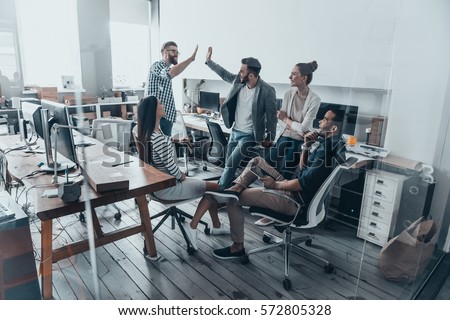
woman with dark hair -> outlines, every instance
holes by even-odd
[[[198,198],[204,195],[205,191],[216,191],[220,188],[216,182],[202,180],[191,178],[186,176],[175,163],[173,155],[173,148],[171,138],[162,133],[160,127],[160,121],[165,115],[164,108],[160,101],[154,96],[148,96],[140,101],[138,106],[137,145],[140,159],[161,171],[176,177],[176,185],[172,187],[161,190],[154,193],[156,197],[162,200],[181,200]],[[214,235],[225,234],[230,234],[229,227],[225,226],[219,219],[217,211],[217,206],[210,206],[209,208],[201,210],[197,209],[190,224],[190,228],[186,228],[186,232],[194,249],[198,250],[197,241],[197,227],[200,220],[208,209],[211,216],[213,227],[210,233]],[[199,208],[205,207],[199,204]],[[202,199],[200,203],[207,200]]]
[[[289,77],[290,81],[291,89],[285,93],[281,110],[278,115],[279,120],[283,122],[284,129],[275,146],[271,148],[269,153],[266,155],[265,160],[282,174],[285,179],[291,179],[298,164],[301,151],[300,150],[303,140],[304,134],[313,130],[313,122],[316,117],[321,101],[320,97],[312,91],[309,87],[313,77],[313,73],[318,67],[316,60],[308,63],[297,63],[293,68]],[[254,223],[261,226],[268,225],[273,221],[263,218]]]

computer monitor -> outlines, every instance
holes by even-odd
[[[57,131],[56,146],[55,144],[52,126],[56,123],[63,126],[70,126],[68,109],[66,105],[48,100],[41,100],[41,104],[42,108],[41,113],[43,131],[46,149],[47,163],[45,167],[41,167],[41,170],[45,170],[54,171],[54,159],[53,150],[55,150],[55,145],[58,153],[64,156],[68,160],[64,160],[58,157],[56,167],[57,165],[57,171],[64,171],[67,167],[72,168],[78,163],[76,153],[72,131],[70,128],[64,128],[60,127]]]
[[[5,127],[6,134],[15,134],[19,132],[19,118],[20,120],[19,114],[17,109],[0,109],[0,124]]]
[[[344,114],[344,118],[341,131],[341,134],[354,135],[355,133],[356,124],[358,111],[358,106],[338,104],[322,102],[317,113],[316,119],[314,120],[313,125],[314,128],[319,128],[319,121],[323,118],[325,114],[328,110],[333,109],[341,110]]]
[[[25,122],[26,125],[25,132],[31,132],[31,135],[35,134],[43,139],[43,134],[41,114],[41,105],[33,103],[27,102],[22,102],[22,118]],[[30,131],[27,129],[30,128]]]
[[[212,92],[200,91],[199,94],[199,104],[201,108],[209,110],[213,112],[219,112],[220,104],[220,94],[218,93]]]

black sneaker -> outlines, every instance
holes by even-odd
[[[239,199],[239,192],[227,190],[222,190],[224,191],[208,191],[204,193],[209,194],[212,196],[220,203],[227,203],[231,200],[235,200],[238,201]]]
[[[231,252],[231,247],[225,247],[225,248],[213,250],[213,256],[218,259],[224,259],[222,260],[231,259],[238,259],[245,255],[245,249],[243,249],[237,252]]]

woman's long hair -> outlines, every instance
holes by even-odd
[[[152,163],[151,154],[151,136],[155,129],[156,123],[156,116],[158,101],[155,96],[148,96],[148,97],[141,99],[138,105],[138,113],[137,136],[137,147],[139,155],[140,160],[150,164]]]

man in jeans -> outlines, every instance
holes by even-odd
[[[263,159],[259,157],[251,160],[238,178],[234,181],[234,185],[230,188],[220,192],[207,192],[208,200],[214,203],[220,203],[227,202],[227,209],[230,221],[231,238],[233,242],[231,246],[212,251],[215,258],[222,259],[239,258],[245,254],[244,243],[244,217],[241,206],[257,206],[282,212],[287,215],[295,215],[298,209],[296,205],[288,199],[276,193],[264,192],[264,189],[273,189],[295,200],[308,206],[319,188],[333,170],[333,159],[337,157],[345,158],[345,150],[342,146],[340,135],[343,115],[341,111],[335,110],[329,110],[321,121],[319,131],[308,132],[304,137],[304,142],[297,177],[291,180],[287,180]],[[259,176],[265,187],[248,188]],[[321,137],[319,145],[314,151],[309,152],[312,144]]]
[[[176,112],[175,103],[173,95],[172,83],[172,79],[184,71],[190,63],[192,63],[195,59],[198,47],[196,47],[193,54],[187,59],[179,63],[178,62],[179,51],[176,43],[172,41],[168,41],[161,47],[162,60],[153,63],[149,71],[146,96],[152,95],[159,99],[164,106],[165,116],[161,119],[160,124],[161,131],[167,136],[171,136],[173,124],[176,120]]]
[[[224,171],[219,181],[219,188],[222,190],[229,187],[234,179],[236,171],[244,157],[250,155],[252,146],[253,148],[259,142],[263,147],[268,148],[275,137],[277,120],[276,113],[276,97],[274,88],[262,80],[259,75],[261,68],[260,62],[256,59],[251,57],[242,59],[239,74],[233,74],[211,60],[212,48],[209,46],[205,63],[212,70],[224,80],[232,84],[231,90],[221,108],[222,119],[227,128],[232,128],[230,139],[228,142],[226,161]]]

